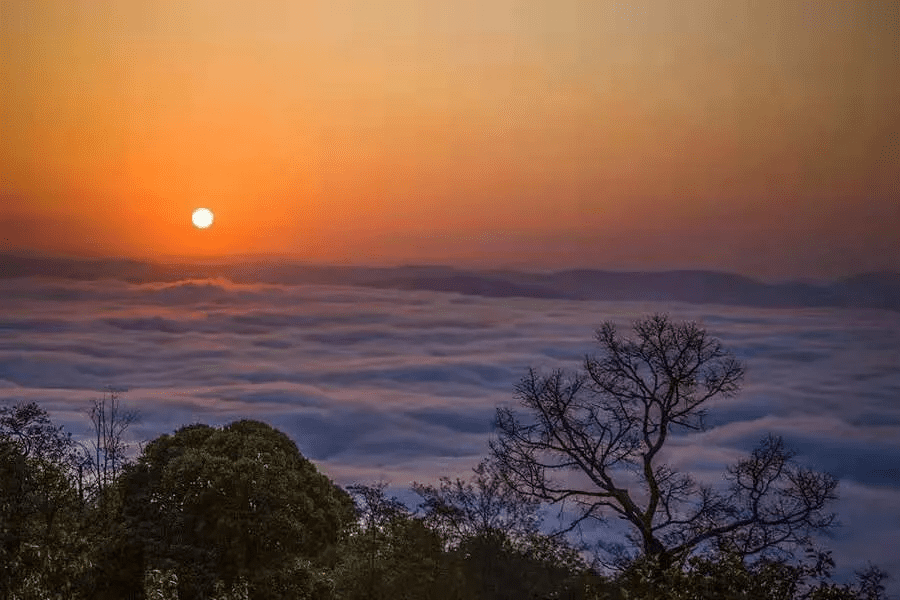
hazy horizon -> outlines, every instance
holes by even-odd
[[[436,263],[458,265],[641,270],[716,269],[767,279],[825,278],[870,271],[900,271],[900,68],[900,6],[895,2],[745,2],[650,0],[627,2],[507,0],[486,3],[392,0],[378,6],[358,0],[332,6],[195,0],[174,5],[133,1],[79,3],[8,0],[1,5],[3,134],[0,138],[0,238],[4,247],[142,257],[276,253],[318,263]],[[191,227],[190,212],[199,206],[211,209],[216,221],[204,232]]]
[[[630,268],[615,265],[603,266],[594,263],[586,264],[579,263],[542,266],[524,262],[488,263],[417,262],[413,260],[332,262],[307,259],[286,254],[272,253],[239,253],[215,256],[166,256],[112,255],[88,253],[48,251],[26,247],[8,248],[0,246],[0,255],[14,256],[24,258],[51,259],[82,261],[130,261],[160,266],[183,265],[226,265],[261,262],[319,267],[404,268],[422,268],[451,269],[468,272],[515,271],[525,273],[552,273],[577,270],[586,270],[622,273],[708,272],[735,275],[764,283],[805,283],[821,285],[861,275],[900,275],[900,266],[896,269],[880,269],[865,271],[850,271],[829,276],[815,276],[804,274],[793,276],[767,277],[720,268],[707,268],[687,265],[678,267]]]

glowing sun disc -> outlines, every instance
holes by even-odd
[[[204,229],[209,227],[213,222],[214,217],[212,212],[206,208],[198,208],[192,212],[192,222],[197,228]]]

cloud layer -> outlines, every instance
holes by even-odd
[[[440,475],[464,476],[486,452],[496,405],[514,403],[513,387],[529,366],[576,368],[585,353],[593,352],[592,331],[607,319],[625,328],[636,318],[652,312],[667,312],[675,319],[696,319],[747,363],[746,385],[740,396],[711,405],[707,433],[674,438],[669,460],[707,480],[718,481],[724,465],[745,454],[768,431],[783,435],[804,462],[841,478],[838,512],[843,526],[829,543],[842,567],[861,568],[867,558],[900,576],[900,561],[890,552],[900,544],[900,521],[891,507],[900,506],[900,314],[877,310],[728,308],[719,306],[480,297],[434,292],[330,286],[239,285],[223,279],[150,284],[29,278],[0,281],[0,405],[34,399],[77,435],[87,431],[87,404],[109,386],[124,390],[123,399],[143,417],[132,433],[144,441],[193,421],[219,424],[242,418],[264,419],[290,434],[304,453],[341,484],[386,479],[399,489],[414,481],[433,481]]]

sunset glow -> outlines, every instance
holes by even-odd
[[[490,266],[633,268],[716,268],[765,277],[826,276],[900,267],[898,10],[896,2],[682,1],[598,2],[515,0],[453,3],[401,0],[375,4],[356,0],[333,6],[287,2],[8,1],[2,6],[2,135],[0,139],[0,243],[5,248],[157,259],[265,253],[324,263],[443,263]],[[217,198],[216,236],[198,236],[185,220],[198,196]]]
[[[872,598],[886,572],[886,598],[900,599],[900,150],[900,0],[0,0],[0,530],[0,585],[5,597],[131,598],[494,598],[705,597],[714,590],[741,589],[749,599],[836,597]]]

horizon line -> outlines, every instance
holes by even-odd
[[[852,272],[830,278],[806,276],[798,276],[782,278],[765,278],[729,270],[698,267],[676,267],[652,269],[605,267],[563,266],[556,268],[543,268],[514,265],[477,266],[445,263],[419,263],[400,261],[379,263],[347,262],[318,262],[288,253],[242,253],[215,255],[164,255],[158,257],[56,252],[21,248],[0,248],[0,256],[28,259],[67,260],[86,262],[118,261],[161,266],[171,266],[186,264],[201,266],[210,265],[230,265],[265,260],[276,261],[280,264],[286,264],[317,268],[404,269],[441,269],[469,273],[486,273],[509,272],[540,274],[555,274],[584,271],[629,274],[704,273],[733,276],[765,284],[797,284],[826,285],[850,278],[869,275],[895,275],[900,277],[900,270],[876,270]]]

